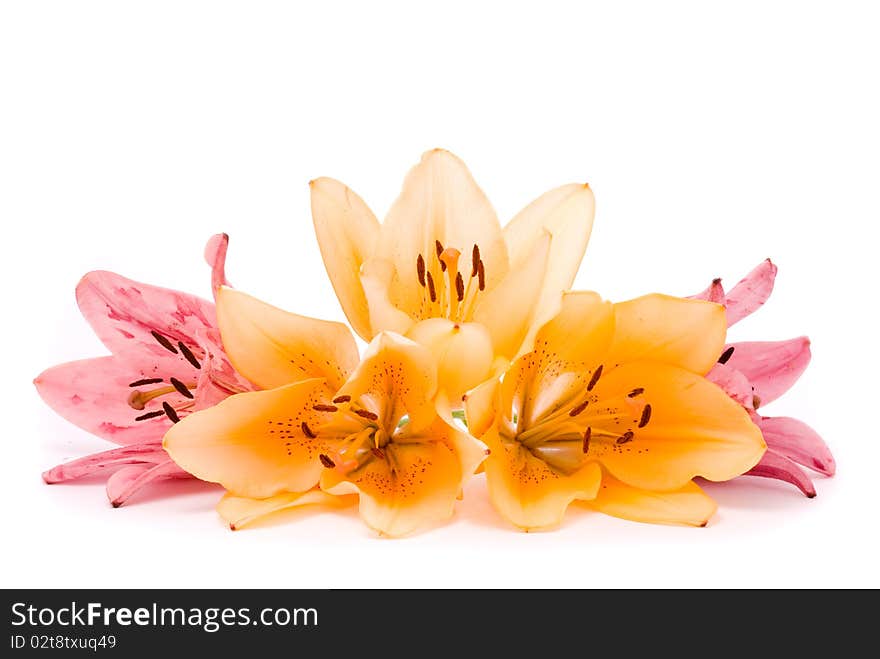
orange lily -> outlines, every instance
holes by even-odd
[[[571,286],[589,240],[594,212],[594,198],[587,184],[570,184],[551,190],[527,206],[502,230],[493,208],[462,161],[445,150],[428,151],[406,177],[401,193],[381,225],[362,199],[342,183],[325,177],[311,182],[313,219],[325,266],[347,318],[357,333],[368,342],[379,332],[388,330],[409,336],[430,349],[438,359],[441,388],[454,398],[489,377],[496,355],[510,360],[528,348],[536,328],[556,314],[562,292]]]
[[[223,287],[217,297],[218,319],[224,345],[231,360],[248,379],[269,390],[234,396],[215,407],[185,418],[165,435],[164,446],[177,462],[204,480],[221,483],[229,491],[217,509],[234,529],[273,511],[305,504],[333,502],[332,495],[359,494],[361,517],[379,533],[397,537],[449,517],[465,481],[485,456],[485,446],[453,425],[450,415],[440,416],[434,403],[438,375],[433,357],[425,347],[388,331],[376,336],[360,362],[352,335],[344,325],[306,318],[273,307],[243,293]]]
[[[760,432],[745,412],[719,388],[701,377],[713,366],[724,343],[727,323],[722,305],[653,294],[616,305],[604,301],[594,292],[565,293],[560,314],[538,331],[533,351],[519,358],[501,380],[488,380],[467,395],[465,404],[470,432],[485,442],[492,452],[484,463],[492,503],[505,518],[526,530],[559,524],[569,503],[579,499],[603,513],[639,521],[704,525],[715,510],[715,503],[691,481],[696,475],[720,482],[749,471],[760,459],[766,447]]]

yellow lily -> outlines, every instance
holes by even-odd
[[[462,161],[445,150],[428,151],[406,177],[401,193],[381,225],[362,199],[342,183],[326,177],[311,181],[313,220],[324,263],[345,314],[355,331],[367,341],[385,329],[409,336],[430,349],[438,359],[441,387],[454,398],[489,377],[496,355],[510,360],[528,348],[536,328],[556,314],[562,292],[570,288],[584,253],[592,227],[594,200],[589,186],[575,183],[551,190],[527,206],[502,230],[493,208]]]
[[[464,483],[485,456],[486,447],[440,415],[433,401],[437,386],[436,365],[430,351],[415,342],[387,331],[377,335],[360,361],[352,335],[344,325],[312,319],[285,312],[238,291],[222,287],[217,296],[218,321],[227,355],[241,374],[267,390],[233,396],[214,407],[181,420],[165,435],[164,446],[179,465],[203,480],[221,483],[229,492],[217,509],[234,529],[277,510],[305,504],[335,502],[331,495],[359,494],[361,518],[373,529],[390,536],[402,535],[449,517]]]
[[[724,307],[712,303],[652,295],[613,305],[591,292],[565,293],[560,313],[538,331],[533,351],[520,357],[502,378],[490,380],[467,394],[465,403],[470,433],[486,442],[491,452],[484,464],[491,499],[497,511],[524,530],[558,525],[571,501],[580,500],[603,513],[639,521],[704,525],[715,510],[715,503],[691,481],[696,475],[721,482],[741,474],[757,464],[766,448],[760,432],[745,411],[716,386],[702,377],[712,366],[723,348],[726,328]]]

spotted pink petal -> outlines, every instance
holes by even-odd
[[[126,467],[115,472],[108,480],[106,486],[107,495],[114,508],[122,505],[143,488],[158,481],[174,478],[192,478],[192,476],[175,464],[166,454],[166,461],[156,465],[137,465]]]
[[[211,237],[206,245],[204,255],[205,259],[212,270],[212,291],[216,292],[221,286],[230,286],[225,274],[225,264],[229,239],[228,234],[222,233]]]
[[[754,312],[766,302],[772,292],[777,272],[777,266],[767,259],[749,273],[727,294],[725,303],[729,327]]]
[[[723,304],[724,304],[726,298],[724,289],[720,278],[716,278],[712,282],[709,287],[700,293],[689,297],[692,299],[703,300]]]
[[[805,496],[812,498],[816,496],[815,488],[806,473],[794,462],[786,457],[768,449],[764,454],[760,462],[744,475],[756,476],[780,480],[793,484],[801,490]]]
[[[833,476],[836,471],[836,462],[828,447],[816,431],[806,424],[796,419],[788,417],[762,417],[757,421],[769,449],[784,456],[797,463],[814,470],[827,476]]]
[[[120,447],[97,453],[59,465],[43,473],[42,477],[47,484],[54,484],[74,480],[94,474],[109,468],[117,468],[130,465],[143,465],[152,466],[169,460],[168,455],[161,446],[161,441]]]
[[[773,401],[790,389],[808,366],[811,356],[809,338],[799,337],[791,340],[767,342],[746,342],[730,344],[727,349],[734,348],[726,363],[729,367],[739,371],[749,380],[754,388],[754,394],[759,399],[755,404],[756,408]]]
[[[186,410],[193,402],[177,392],[169,382],[172,376],[184,383],[194,385],[199,372],[184,360],[172,362],[164,371],[151,358],[140,355],[119,354],[110,356],[65,363],[51,368],[36,377],[34,383],[43,400],[57,413],[80,428],[117,444],[130,444],[160,440],[171,424],[165,415],[138,421],[137,417],[162,410],[162,403],[167,402],[177,410]],[[172,389],[169,393],[146,402],[140,411],[129,404],[130,396],[160,388]],[[132,387],[133,382],[161,377],[162,382]]]
[[[212,303],[195,296],[172,290],[133,281],[112,272],[94,271],[85,275],[76,288],[77,301],[82,313],[100,339],[112,353],[139,351],[145,356],[150,355],[159,360],[173,358],[182,359],[184,352],[179,343],[192,350],[196,347],[196,335],[199,330],[217,327],[216,314]]]
[[[713,367],[704,377],[723,389],[726,394],[748,410],[753,410],[754,397],[751,384],[747,378],[739,371],[731,367],[727,364],[717,363]]]

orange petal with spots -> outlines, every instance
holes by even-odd
[[[284,492],[303,492],[317,485],[322,468],[318,456],[333,449],[325,439],[309,437],[303,426],[305,422],[312,435],[319,424],[318,414],[311,409],[315,403],[328,400],[331,394],[322,380],[312,379],[275,389],[234,395],[215,406],[185,417],[166,433],[163,445],[176,463],[202,480],[219,483],[232,493],[245,497],[266,498]]]

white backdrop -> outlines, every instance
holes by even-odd
[[[2,488],[4,504],[0,586],[286,586],[878,586],[878,470],[876,286],[880,127],[878,16],[871,3],[716,3],[454,2],[437,3],[7,2],[0,9],[0,204],[3,282]],[[250,530],[230,533],[212,511],[220,491],[192,483],[145,494],[119,510],[108,505],[101,480],[49,487],[39,473],[57,462],[108,447],[55,416],[37,397],[30,380],[50,364],[104,353],[75,307],[73,288],[85,270],[114,269],[132,278],[209,295],[209,273],[201,258],[204,241],[218,230],[231,234],[228,276],[238,288],[296,312],[343,321],[312,232],[307,181],[330,175],[351,185],[381,216],[424,149],[447,147],[465,159],[504,221],[544,190],[570,181],[589,181],[598,201],[595,230],[576,284],[617,300],[652,291],[689,295],[721,275],[729,286],[767,255],[780,266],[776,290],[768,306],[733,329],[732,339],[782,339],[806,333],[813,339],[813,364],[794,390],[766,411],[802,417],[824,435],[838,458],[838,477],[817,480],[818,497],[809,501],[790,486],[757,478],[709,488],[721,510],[707,529],[640,525],[571,508],[562,529],[525,535],[504,524],[490,509],[482,479],[475,479],[449,525],[403,540],[378,540],[355,515],[296,512]]]

